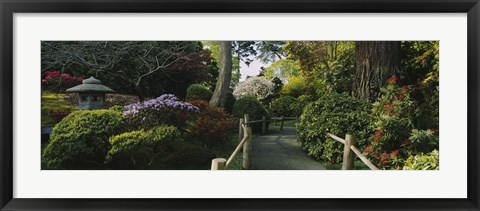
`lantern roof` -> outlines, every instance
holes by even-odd
[[[91,76],[91,77],[82,81],[82,84],[75,86],[66,90],[66,92],[83,93],[87,92],[104,93],[110,93],[115,91],[104,85],[103,85],[101,81]]]

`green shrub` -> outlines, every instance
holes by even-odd
[[[282,87],[281,92],[284,95],[288,95],[294,97],[298,97],[307,92],[308,88],[309,88],[306,82],[304,81],[306,81],[303,77],[299,76],[292,76],[288,78],[288,83],[287,83]]]
[[[112,146],[106,157],[106,162],[111,169],[148,169],[153,160],[157,154],[163,154],[168,145],[174,142],[182,141],[180,133],[174,126],[159,126],[146,131],[140,130],[128,132],[111,137],[109,141]]]
[[[211,162],[216,156],[213,152],[208,149],[204,147],[199,147],[187,142],[174,142],[167,148],[165,148],[166,151],[157,154],[152,162],[149,169],[156,170],[166,169],[171,170],[210,170]]]
[[[207,88],[207,87],[197,84],[192,84],[187,90],[187,100],[201,99],[202,100],[206,101],[210,101],[211,98],[213,94],[214,93]]]
[[[301,95],[296,99],[294,103],[290,106],[292,111],[296,117],[298,117],[303,113],[303,109],[310,103],[315,101],[313,96],[309,95]]]
[[[105,156],[110,146],[108,142],[109,137],[120,132],[122,127],[121,123],[123,119],[120,112],[109,110],[81,110],[72,113],[66,117],[54,127],[50,136],[50,140],[43,153],[42,160],[45,165],[45,169],[102,169]]]
[[[317,101],[306,106],[297,125],[298,140],[302,143],[303,148],[312,156],[317,159],[333,163],[338,163],[342,161],[343,151],[343,145],[327,136],[327,132],[338,136],[343,137],[347,134],[351,134],[355,136],[357,140],[357,146],[361,146],[365,145],[365,139],[367,138],[371,120],[369,115],[370,105],[368,101],[356,99],[347,94],[330,93],[324,95]]]
[[[426,154],[422,153],[419,154],[414,156],[413,155],[409,156],[405,163],[405,165],[402,170],[439,170],[439,153],[436,149],[431,152]]]
[[[272,116],[278,117],[282,116],[291,117],[295,116],[298,114],[292,109],[295,108],[291,105],[294,105],[296,100],[293,97],[289,96],[282,96],[278,98],[272,101],[272,102],[269,110]]]
[[[434,149],[438,148],[438,133],[433,130],[419,130],[416,126],[414,121],[418,114],[417,104],[411,96],[411,87],[405,85],[401,87],[396,84],[398,78],[394,76],[387,80],[387,86],[381,88],[381,95],[373,105],[372,114],[371,116],[375,126],[375,135],[370,138],[370,142],[364,151],[367,157],[378,167],[382,169],[401,169],[404,165],[406,159],[413,155],[430,152]]]
[[[243,118],[244,114],[248,114],[250,120],[261,120],[264,115],[267,119],[271,118],[269,113],[263,105],[254,97],[242,97],[235,102],[233,109],[233,116],[239,118]],[[262,123],[261,122],[259,123],[254,123],[252,127],[253,132],[261,132],[262,127]]]

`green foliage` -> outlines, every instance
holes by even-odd
[[[187,100],[196,99],[198,99],[206,101],[210,101],[211,97],[213,96],[213,92],[208,89],[207,87],[197,84],[192,84],[187,90]]]
[[[333,163],[337,163],[341,162],[343,154],[343,145],[340,143],[328,137],[327,133],[331,133],[338,136],[343,137],[347,134],[352,134],[357,138],[359,147],[366,146],[364,141],[369,135],[370,125],[371,119],[369,115],[370,105],[368,101],[356,99],[345,93],[339,94],[334,92],[321,97],[317,101],[306,106],[297,125],[298,140],[302,143],[303,148],[312,156],[317,159]]]
[[[413,155],[409,156],[405,163],[405,165],[402,170],[439,170],[439,154],[438,150],[434,150],[431,152],[426,154],[422,153],[418,154],[414,156]]]
[[[50,136],[50,141],[43,153],[42,158],[43,163],[46,165],[44,169],[102,169],[106,152],[109,150],[110,144],[107,142],[109,137],[121,131],[121,123],[123,119],[120,112],[109,110],[83,110],[73,112],[54,127]]]
[[[285,47],[286,50],[289,54],[288,58],[298,62],[300,69],[300,76],[306,79],[302,82],[308,85],[307,86],[311,93],[315,92],[319,95],[326,91],[345,92],[349,93],[352,89],[352,85],[355,67],[355,46],[354,42],[322,41],[289,41]]]
[[[306,82],[305,84],[306,79],[300,76],[293,76],[288,78],[288,83],[284,84],[281,91],[281,94],[286,95],[288,95],[296,98],[306,93],[309,88],[307,84]]]
[[[225,144],[228,140],[228,136],[231,131],[233,125],[232,122],[233,121],[232,117],[221,108],[219,107],[211,107],[207,101],[198,100],[190,102],[195,106],[196,106],[200,109],[200,113],[194,116],[188,123],[186,130],[187,131],[185,135],[187,140],[192,141],[196,141],[200,142],[210,148],[216,146]]]
[[[262,72],[266,78],[271,79],[275,79],[273,78],[277,77],[283,82],[287,81],[289,77],[296,76],[300,75],[300,66],[298,62],[290,59],[279,59],[264,69]]]
[[[67,95],[47,92],[42,92],[41,99],[41,124],[42,128],[45,127],[52,127],[62,119],[76,109],[74,105],[78,101],[72,102],[67,99]]]
[[[270,112],[272,116],[278,117],[282,116],[289,117],[297,116],[299,112],[293,108],[299,108],[295,106],[292,106],[296,104],[296,99],[290,96],[281,96],[281,97],[274,100],[273,100],[269,109]],[[301,114],[301,109],[300,112]]]
[[[128,132],[111,137],[109,141],[112,146],[106,157],[106,162],[109,168],[114,169],[149,169],[152,162],[156,155],[164,151],[167,146],[173,142],[179,142],[183,141],[179,131],[173,126],[158,126],[146,131],[142,130]]]
[[[212,151],[206,148],[196,146],[188,142],[172,142],[166,149],[165,147],[163,152],[157,153],[150,166],[149,169],[154,170],[210,170],[211,164],[211,160],[217,157]]]
[[[409,156],[417,154],[421,152],[429,152],[438,147],[438,135],[431,130],[419,130],[415,128],[414,120],[417,116],[418,112],[417,104],[410,95],[410,90],[409,86],[398,87],[397,82],[397,77],[391,77],[388,81],[388,85],[380,90],[382,94],[374,104],[372,111],[372,115],[375,126],[375,134],[371,139],[370,144],[365,148],[364,152],[371,161],[378,167],[384,169],[401,169],[405,161]]]
[[[302,95],[295,99],[294,103],[290,105],[290,108],[295,116],[298,117],[303,113],[303,109],[310,103],[315,101],[315,99],[313,96],[309,95]]]
[[[233,109],[233,116],[237,118],[243,118],[244,114],[248,114],[250,120],[261,120],[264,115],[267,119],[270,119],[270,114],[262,104],[254,97],[242,97],[235,102]],[[261,123],[260,123],[253,124],[252,129],[255,132],[261,132],[262,127]]]
[[[421,130],[413,129],[410,134],[410,137],[408,138],[410,146],[407,147],[409,147],[411,151],[417,152],[418,151],[423,152],[427,152],[439,147],[438,146],[439,142],[438,135],[436,135],[434,131],[430,130]]]

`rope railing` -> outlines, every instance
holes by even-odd
[[[376,166],[361,153],[355,146],[356,141],[355,140],[353,136],[349,134],[346,135],[345,139],[343,139],[335,135],[328,133],[327,134],[328,136],[344,145],[344,152],[343,157],[342,170],[349,170],[353,169],[353,165],[354,159],[353,153],[355,153],[365,165],[366,165],[372,170],[379,170]]]

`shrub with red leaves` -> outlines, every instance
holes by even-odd
[[[225,143],[228,139],[228,135],[232,130],[233,124],[233,120],[232,116],[225,112],[222,108],[216,107],[211,107],[207,101],[199,100],[195,100],[190,102],[196,106],[200,109],[200,113],[195,116],[193,120],[189,121],[186,131],[187,140],[192,140],[201,142],[207,146],[211,147],[214,146],[218,146]]]

